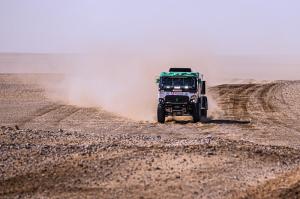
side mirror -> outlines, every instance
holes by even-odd
[[[206,81],[201,81],[201,94],[204,95],[206,94]]]
[[[158,77],[156,77],[156,83],[159,84],[160,82],[160,78]]]

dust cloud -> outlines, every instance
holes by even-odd
[[[61,80],[56,82],[43,81],[43,85],[52,99],[62,101],[69,104],[90,107],[100,107],[108,111],[136,120],[145,120],[150,121],[155,120],[156,116],[157,98],[157,88],[156,79],[161,71],[168,71],[170,66],[180,67],[181,66],[191,66],[185,60],[173,62],[173,55],[167,56],[160,58],[154,55],[153,57],[139,54],[137,58],[133,53],[125,53],[104,54],[93,54],[76,56],[76,63],[72,62],[72,70],[66,69],[65,74]],[[210,64],[210,56],[205,56],[199,56],[197,63],[204,67],[194,67],[193,70],[202,72],[205,76],[210,75],[213,79],[215,71],[205,66]],[[192,60],[187,57],[186,60]]]

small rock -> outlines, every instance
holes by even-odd
[[[282,164],[286,166],[288,165],[287,162],[283,161]]]
[[[214,152],[210,151],[209,151],[205,154],[208,155],[214,155]]]
[[[212,139],[213,138],[211,134],[207,135],[206,139]]]
[[[63,129],[61,129],[57,130],[61,133],[63,132]]]
[[[7,127],[6,130],[10,131],[15,130],[11,127]]]
[[[83,164],[81,163],[78,164],[79,167],[83,167]]]
[[[205,139],[206,144],[210,144],[210,143],[213,138],[213,136],[209,134]]]
[[[15,125],[15,129],[17,130],[21,130],[20,129],[18,125]]]
[[[40,152],[40,155],[47,155],[49,152],[49,148],[50,147],[46,146],[42,148]]]

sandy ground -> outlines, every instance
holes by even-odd
[[[33,83],[29,84],[16,80],[16,75],[1,74],[0,82],[0,198],[300,198],[300,81],[279,81],[268,83],[234,84],[222,85],[210,88],[209,92],[216,100],[220,109],[210,114],[212,119],[203,124],[178,121],[159,124],[152,122],[139,122],[125,118],[98,108],[87,108],[69,105],[52,101],[48,98],[43,89]]]

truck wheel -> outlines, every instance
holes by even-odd
[[[192,114],[194,124],[195,123],[199,122],[200,120],[200,113],[199,109],[200,111],[199,103],[197,103],[193,105]]]
[[[200,112],[201,112],[200,119],[201,122],[206,122],[207,120],[207,110],[205,109],[201,109]]]
[[[163,105],[159,104],[157,110],[157,119],[159,123],[164,123],[165,121],[165,110]]]

